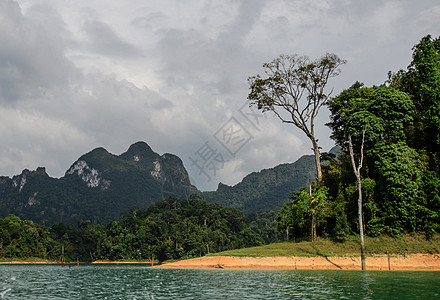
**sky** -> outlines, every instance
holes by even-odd
[[[386,81],[388,72],[406,68],[411,61],[412,48],[425,35],[440,36],[440,2],[436,0],[405,1],[293,0],[139,0],[124,1],[108,0],[0,0],[0,175],[11,176],[43,166],[51,177],[61,177],[79,157],[97,147],[104,147],[111,153],[118,155],[126,151],[133,142],[144,141],[158,154],[173,153],[182,159],[192,182],[201,190],[215,190],[220,182],[230,185],[240,182],[245,175],[281,164],[294,162],[304,154],[312,154],[311,144],[301,131],[289,124],[284,124],[270,113],[263,114],[254,108],[248,108],[247,97],[249,90],[248,77],[265,73],[262,65],[284,54],[306,55],[315,60],[326,53],[334,53],[348,62],[341,67],[341,74],[328,82],[328,90],[335,96],[358,80],[367,86],[378,85]],[[327,151],[335,144],[329,137],[331,132],[325,125],[329,120],[329,112],[325,108],[320,112],[315,129],[323,151]]]

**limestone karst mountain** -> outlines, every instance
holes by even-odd
[[[58,179],[49,177],[44,168],[39,168],[34,171],[25,170],[19,175],[12,177],[0,177],[0,218],[12,213],[23,219],[29,219],[35,222],[44,222],[49,225],[56,222],[75,223],[79,220],[89,220],[104,223],[118,218],[121,213],[127,211],[134,206],[144,208],[156,202],[169,197],[186,198],[198,190],[189,182],[189,177],[180,158],[172,154],[158,155],[145,142],[137,142],[129,147],[128,151],[120,155],[113,155],[103,148],[97,148],[81,156],[66,172],[64,176]]]
[[[200,192],[191,182],[181,159],[175,155],[167,153],[162,155],[157,154],[144,142],[137,142],[129,147],[127,151],[119,155],[110,154],[105,148],[97,148],[83,155],[71,165],[62,178],[51,178],[42,166],[34,171],[25,170],[19,175],[11,177],[0,177],[0,219],[12,213],[23,219],[31,220],[37,223],[43,222],[48,225],[58,222],[75,224],[80,220],[88,220],[104,224],[119,218],[120,214],[129,210],[133,207],[145,208],[157,202],[170,197],[185,199],[195,193],[208,202],[217,203],[242,210],[246,214],[257,213],[282,207],[289,199],[291,193],[299,190],[301,186],[308,184],[309,179],[313,179],[315,174],[314,159],[313,155],[304,155],[295,162],[282,164],[272,168],[254,172],[244,177],[242,181],[234,186],[228,186],[220,183],[216,191]]]

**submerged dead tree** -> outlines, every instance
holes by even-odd
[[[348,136],[349,144],[349,152],[351,159],[353,170],[357,180],[358,192],[358,210],[359,228],[360,236],[361,256],[361,260],[362,270],[366,270],[366,259],[364,237],[363,215],[362,208],[363,204],[362,197],[362,187],[361,174],[360,172],[362,167],[363,161],[363,151],[365,139],[365,130],[363,130],[362,135],[362,140],[360,152],[360,156],[357,164],[356,164],[351,134]]]

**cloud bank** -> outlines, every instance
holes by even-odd
[[[439,1],[372,1],[357,3],[350,1],[250,1],[135,1],[128,2],[110,1],[0,0],[0,141],[0,174],[10,176],[20,173],[22,169],[46,166],[50,176],[61,176],[80,155],[100,145],[116,155],[125,151],[129,145],[139,140],[146,141],[157,153],[171,152],[181,157],[194,183],[202,190],[214,190],[218,183],[235,184],[247,173],[294,161],[304,154],[311,154],[310,143],[299,130],[281,123],[271,115],[256,117],[246,104],[248,89],[247,77],[263,72],[261,65],[283,54],[305,54],[314,58],[331,51],[348,61],[340,75],[328,84],[335,89],[335,95],[357,80],[369,85],[382,84],[388,71],[407,67],[411,59],[411,48],[426,34],[439,36]],[[221,168],[211,171],[209,179],[193,162],[204,143],[223,157]],[[227,128],[231,118],[238,122],[229,130],[247,132],[248,141],[236,152],[230,152],[216,133]],[[328,130],[324,125],[328,120],[328,112],[323,110],[317,124],[318,136],[324,151],[332,146]],[[252,118],[259,121],[256,127]]]

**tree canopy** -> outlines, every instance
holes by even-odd
[[[241,212],[233,208],[225,207],[218,204],[209,204],[194,197],[187,200],[183,200],[171,198],[159,202],[154,205],[142,210],[135,207],[121,215],[120,220],[110,222],[105,226],[87,221],[80,221],[77,225],[56,223],[48,229],[43,225],[37,225],[30,221],[22,220],[12,214],[0,221],[0,258],[23,258],[36,257],[60,261],[63,251],[65,261],[80,261],[133,259],[154,260],[163,261],[169,259],[177,259],[183,257],[196,257],[206,254],[220,251],[259,245],[269,241],[276,240],[275,223],[259,227],[258,222],[264,218],[255,218],[253,222],[249,222]],[[273,215],[269,220],[276,219]]]
[[[332,131],[331,137],[342,150],[336,160],[323,155],[327,160],[323,168],[322,186],[329,188],[326,209],[335,212],[323,216],[318,226],[318,234],[340,239],[359,231],[359,223],[364,223],[367,235],[373,236],[382,234],[397,235],[407,232],[424,231],[428,239],[435,232],[440,230],[439,205],[440,193],[440,150],[439,146],[440,94],[440,40],[427,35],[413,49],[413,59],[406,71],[390,72],[388,81],[378,86],[366,87],[361,82],[356,82],[338,95],[328,100],[327,105],[331,113],[328,125]],[[305,212],[298,213],[298,199],[290,204],[286,204],[280,215],[280,227],[286,229],[286,224],[290,225],[289,235],[296,238],[308,236],[299,227],[311,217]],[[362,199],[363,222],[356,222],[357,199]],[[362,168],[353,169],[361,154],[363,159]],[[363,149],[363,153],[350,153],[350,140],[354,149]],[[362,185],[362,195],[356,194]]]
[[[252,105],[254,105],[264,112],[269,111],[273,112],[282,122],[292,124],[301,130],[311,141],[315,156],[317,175],[318,182],[321,180],[322,176],[318,142],[315,135],[315,121],[320,109],[328,100],[332,90],[327,91],[327,84],[329,79],[336,76],[340,73],[339,67],[346,62],[336,55],[327,53],[322,57],[313,61],[307,56],[289,55],[282,55],[271,62],[263,65],[266,75],[264,78],[258,75],[249,78],[250,90],[248,97]]]

